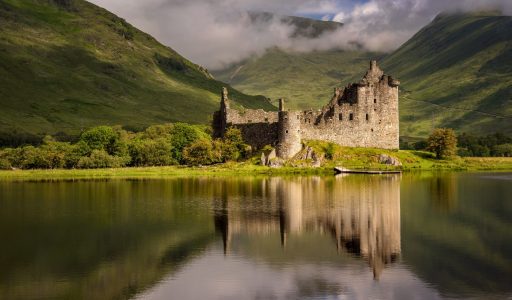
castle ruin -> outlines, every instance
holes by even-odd
[[[230,108],[230,102],[228,96],[227,89],[223,89],[220,108],[214,115],[213,122],[214,134],[221,138],[229,127],[235,127],[240,129],[245,142],[257,150],[266,145],[271,145],[276,147],[278,157],[286,159],[294,157],[302,148],[302,140],[318,140],[332,142],[342,146],[393,149],[399,149],[399,118],[398,89],[400,82],[385,74],[378,66],[376,61],[371,61],[369,69],[360,82],[350,84],[343,89],[335,88],[333,96],[329,103],[320,110],[290,111],[285,109],[285,103],[283,99],[279,99],[279,112],[247,109],[241,111]]]

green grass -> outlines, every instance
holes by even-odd
[[[124,125],[136,128],[168,122],[183,121],[193,123],[206,123],[211,117],[211,113],[218,109],[221,89],[225,84],[213,79],[207,71],[184,58],[174,51],[107,11],[83,0],[74,0],[71,7],[62,7],[51,1],[5,0],[0,3],[0,107],[0,132],[54,133],[59,132],[76,133],[85,128],[102,124],[115,125]],[[231,89],[235,107],[275,109],[264,97],[246,95]]]
[[[330,161],[324,161],[322,167],[316,168],[310,167],[307,161],[289,161],[283,168],[273,168],[257,165],[257,157],[246,162],[236,163],[229,163],[210,166],[196,167],[176,166],[158,167],[98,169],[52,170],[24,170],[0,171],[0,180],[47,180],[80,179],[123,178],[153,178],[179,176],[238,176],[243,175],[247,176],[262,175],[333,175],[333,166],[341,166],[352,169],[388,170],[419,171],[445,170],[462,171],[482,171],[486,170],[503,171],[512,171],[512,158],[457,158],[446,160],[435,160],[429,152],[409,151],[399,151],[365,148],[348,148],[334,145],[334,159]],[[402,162],[403,167],[396,167],[380,164],[377,159],[381,153],[396,157]],[[314,141],[308,143],[317,153],[322,154],[327,143]]]
[[[512,133],[512,47],[512,17],[481,13],[477,14],[464,14],[438,17],[393,53],[387,55],[357,51],[320,51],[308,53],[289,53],[279,50],[270,50],[262,56],[221,71],[213,72],[219,79],[229,82],[242,91],[250,93],[267,95],[274,101],[282,96],[288,99],[288,107],[300,109],[318,108],[328,103],[332,95],[333,86],[343,86],[350,82],[357,82],[368,68],[368,60],[376,58],[385,72],[401,80],[400,104],[401,136],[416,137],[427,137],[434,127],[451,127],[460,132],[483,134],[499,131],[510,134]]]

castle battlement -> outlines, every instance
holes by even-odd
[[[223,89],[221,101],[221,109],[214,114],[213,128],[217,137],[221,137],[231,125],[240,129],[246,143],[257,149],[261,148],[266,145],[274,145],[277,149],[277,155],[282,158],[291,158],[302,149],[302,140],[321,140],[335,143],[342,146],[357,147],[366,147],[390,149],[399,149],[399,124],[398,95],[400,82],[388,75],[384,74],[375,61],[371,61],[369,69],[359,82],[350,84],[343,88],[335,88],[333,96],[326,106],[319,110],[293,111],[286,110],[284,99],[279,99],[279,112],[269,112],[261,110],[244,110],[243,112],[229,108],[227,89]]]

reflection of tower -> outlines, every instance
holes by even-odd
[[[293,181],[281,180],[278,191],[279,211],[280,221],[281,241],[282,247],[286,246],[287,233],[299,233],[302,231],[303,219],[303,206],[302,187],[300,182]]]

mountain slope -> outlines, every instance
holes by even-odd
[[[76,134],[81,128],[102,124],[117,124],[141,128],[150,124],[177,121],[205,123],[218,106],[222,83],[213,79],[205,69],[187,60],[174,51],[105,10],[82,0],[1,0],[0,8],[0,132],[54,133],[60,131]],[[252,97],[231,89],[231,95],[236,104],[251,108],[275,109],[263,96]]]
[[[368,61],[372,58],[383,56],[379,54],[360,51],[344,51],[340,50],[316,51],[307,53],[293,52],[288,52],[275,48],[267,51],[263,56],[254,58],[220,71],[213,71],[214,77],[231,84],[238,89],[247,93],[263,94],[272,99],[273,103],[277,103],[277,99],[284,97],[287,101],[287,107],[298,109],[320,108],[330,100],[334,87],[347,84],[353,78],[363,76],[368,66]]]
[[[440,15],[430,24],[424,28],[396,51],[383,60],[382,65],[385,71],[399,78],[402,82],[401,113],[402,134],[407,135],[425,136],[435,127],[452,127],[459,131],[476,132],[481,134],[498,131],[512,134],[512,17],[481,13],[477,14]]]

